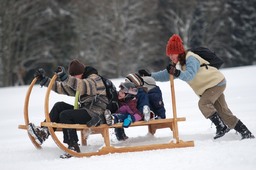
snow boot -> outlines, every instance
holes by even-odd
[[[106,124],[110,126],[114,124],[114,117],[111,115],[111,111],[107,109],[104,111],[104,115],[106,122]]]
[[[219,138],[223,136],[228,132],[231,130],[223,123],[223,122],[217,113],[214,113],[213,115],[208,118],[215,124],[216,128],[216,135],[214,136],[214,140],[215,139]]]
[[[90,121],[85,124],[89,127],[95,126],[95,127],[100,125],[101,120],[99,116],[95,115],[97,116],[92,117]]]
[[[150,119],[150,113],[151,115],[150,110],[149,106],[145,105],[143,108],[144,121],[149,121]]]
[[[248,128],[239,120],[234,129],[241,134],[241,138],[242,136],[241,140],[246,139],[252,139],[256,137],[248,130]]]
[[[69,144],[68,149],[69,149],[76,152],[80,153],[81,152],[79,146],[77,142],[72,142],[74,143]],[[60,155],[60,158],[65,159],[71,158],[73,156],[68,153],[63,153],[65,154]]]
[[[33,123],[29,123],[28,128],[28,132],[35,140],[39,145],[42,145],[45,140],[49,137],[49,132],[47,127],[36,127]]]
[[[127,137],[123,128],[115,128],[115,134],[118,141],[123,141],[129,138]]]

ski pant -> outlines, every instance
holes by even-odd
[[[206,90],[201,96],[199,102],[198,101],[199,108],[204,116],[206,117],[204,118],[208,118],[211,116],[216,112],[218,112],[217,113],[225,124],[230,128],[233,129],[239,120],[231,111],[228,107],[227,103],[226,103],[224,94],[223,93],[226,87],[226,85],[221,85],[223,86],[215,86],[211,88]]]
[[[78,109],[74,110],[74,106],[66,103],[64,102],[57,102],[53,107],[49,114],[51,121],[52,122],[70,124],[85,124],[89,121],[91,120],[91,116],[89,115],[85,109]],[[64,141],[63,142],[68,144],[77,143],[78,141],[78,137],[76,131],[76,129],[69,129],[63,128]]]

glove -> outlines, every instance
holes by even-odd
[[[40,81],[40,85],[43,86],[47,83],[48,77],[45,76],[45,70],[42,68],[40,68],[36,70],[34,74],[34,78],[38,78],[36,79]]]
[[[57,75],[60,81],[65,81],[68,77],[67,73],[66,72],[64,67],[60,66],[58,66],[58,67],[55,71],[55,72]]]
[[[177,69],[176,68],[174,65],[170,64],[166,67],[167,72],[170,74],[176,76],[174,77],[179,77],[181,71]]]
[[[128,115],[127,118],[124,119],[122,127],[127,128],[129,127],[132,122],[132,119],[130,115]]]
[[[150,72],[144,69],[142,69],[138,71],[139,75],[142,76],[151,76],[151,73],[148,73]]]

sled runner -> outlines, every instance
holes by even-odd
[[[27,133],[30,139],[33,144],[37,149],[41,149],[41,147],[29,133],[28,130],[28,124],[30,123],[29,119],[29,115],[28,111],[29,103],[30,95],[32,91],[33,87],[35,84],[37,80],[37,78],[34,78],[31,83],[27,91],[24,104],[24,117],[25,125],[19,125],[18,129],[19,127],[19,129],[23,129],[27,130]]]
[[[150,150],[165,149],[170,148],[193,147],[195,142],[191,141],[183,141],[179,139],[178,132],[178,126],[176,122],[185,121],[185,117],[177,118],[176,112],[176,108],[174,105],[175,113],[172,118],[146,121],[140,121],[132,123],[129,128],[140,126],[148,126],[148,132],[154,135],[157,129],[168,128],[173,131],[173,137],[175,140],[160,144],[150,144],[138,146],[122,146],[116,147],[112,145],[110,141],[109,130],[112,128],[122,128],[122,123],[115,124],[111,126],[105,124],[95,127],[88,127],[83,124],[63,124],[59,123],[51,122],[49,115],[49,99],[51,90],[54,83],[57,77],[58,76],[54,75],[51,80],[46,92],[45,101],[44,105],[45,117],[46,122],[41,122],[41,126],[48,127],[49,132],[52,138],[59,148],[73,156],[78,157],[88,157],[98,155],[103,155],[111,153],[134,152]],[[86,147],[88,134],[101,134],[104,139],[104,144],[99,150],[91,152],[82,152],[78,153],[67,148],[58,138],[55,132],[61,131],[65,128],[77,129],[76,130],[81,132],[81,142],[84,147]],[[29,121],[27,109],[28,105],[29,97],[32,88],[36,81],[34,78],[29,88],[25,101],[24,109],[24,113],[25,125],[19,125],[19,129],[27,129],[27,125],[29,124]],[[36,143],[31,136],[29,136],[32,142],[38,149],[42,147]],[[175,105],[175,99],[172,104]],[[56,131],[52,130],[57,127]]]

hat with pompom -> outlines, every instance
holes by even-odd
[[[68,71],[71,76],[79,75],[84,73],[85,67],[85,65],[76,59],[75,59],[71,61],[69,65]]]
[[[173,34],[168,41],[166,48],[166,55],[169,56],[171,55],[169,54],[181,54],[185,52],[184,45],[183,47],[183,42],[179,35],[175,34]]]

